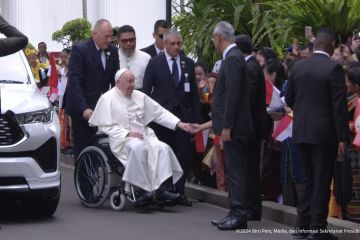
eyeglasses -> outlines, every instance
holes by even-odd
[[[136,40],[136,38],[130,38],[128,39],[120,39],[120,42],[123,44],[134,43]]]

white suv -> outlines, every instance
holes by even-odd
[[[46,96],[41,93],[37,87],[23,50],[11,55],[0,57],[0,200],[6,200],[16,198],[22,199],[25,205],[35,214],[39,216],[46,217],[53,215],[58,205],[60,194],[60,173],[59,166],[60,152],[59,143],[60,127],[57,115]]]

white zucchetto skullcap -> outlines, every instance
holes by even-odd
[[[119,80],[119,79],[122,75],[124,73],[129,70],[125,68],[122,69],[120,69],[116,72],[115,77],[115,82]]]

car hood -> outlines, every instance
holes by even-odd
[[[44,94],[40,93],[39,89],[33,84],[0,84],[1,98],[1,104],[0,108],[2,114],[10,110],[16,114],[35,111],[45,109],[50,107],[50,104],[47,98]]]

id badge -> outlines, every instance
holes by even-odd
[[[189,82],[185,82],[184,85],[184,91],[186,92],[190,92],[190,83]]]

